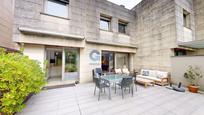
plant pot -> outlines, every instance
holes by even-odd
[[[64,80],[77,80],[79,76],[78,72],[65,72],[64,76]]]
[[[194,93],[198,93],[198,91],[199,87],[197,86],[189,85],[188,88],[190,92]]]

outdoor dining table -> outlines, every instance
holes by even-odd
[[[127,77],[131,77],[129,75],[121,74],[112,74],[108,75],[103,75],[102,78],[110,82],[111,85],[112,83],[115,89],[115,94],[116,92],[116,87],[117,83],[120,83],[121,82],[123,78]]]
[[[109,81],[110,83],[114,83],[114,84],[119,82],[122,81],[123,78],[126,77],[128,76],[126,75],[124,75],[120,74],[122,75],[118,74],[111,74],[109,75],[103,75],[102,78]]]

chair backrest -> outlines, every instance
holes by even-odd
[[[121,83],[122,87],[128,87],[132,85],[133,83],[133,78],[131,77],[126,77],[128,78],[123,78]]]
[[[121,74],[122,72],[120,68],[119,69],[115,69],[115,73],[117,74]]]
[[[97,73],[101,76],[103,72],[102,69],[103,68],[95,68],[96,73]]]
[[[94,77],[97,78],[102,75],[102,69],[100,68],[95,68],[94,71]]]

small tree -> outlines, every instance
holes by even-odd
[[[39,65],[39,62],[29,59],[28,57],[18,53],[5,53],[5,51],[1,49],[0,52],[0,112],[7,114],[12,114],[16,112],[20,112],[25,106],[23,103],[26,97],[31,93],[36,93],[40,92],[41,89],[45,83],[45,75],[42,69]]]
[[[199,79],[203,77],[202,72],[199,68],[195,66],[196,67],[190,66],[189,66],[187,70],[184,74],[184,78],[186,78],[189,82],[192,86],[193,85],[197,86],[198,84]]]

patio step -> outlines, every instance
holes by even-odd
[[[54,89],[67,87],[71,87],[75,86],[75,83],[72,83],[68,84],[62,84],[58,85],[48,86],[43,87],[43,90],[47,90]]]

